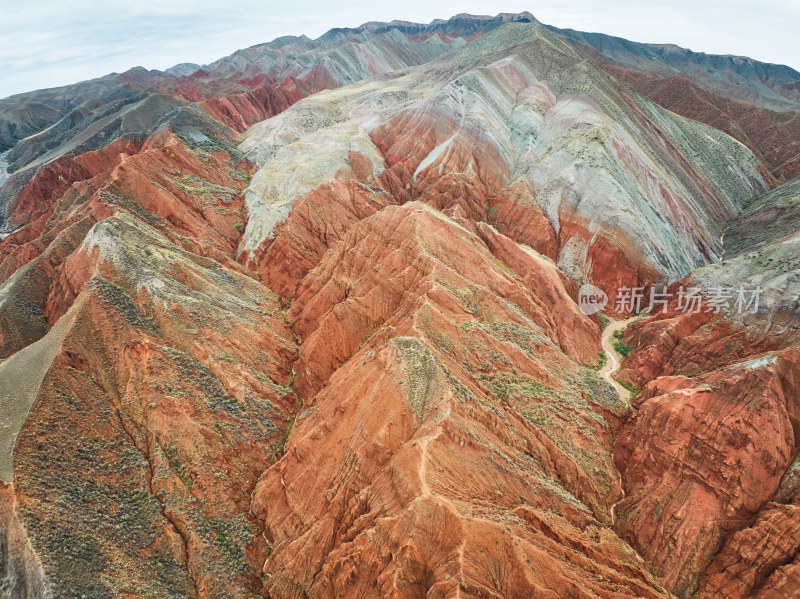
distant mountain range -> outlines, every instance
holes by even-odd
[[[241,50],[208,65],[181,64],[162,72],[142,69],[0,99],[0,151],[6,151],[0,191],[0,598],[302,598],[787,597],[800,593],[800,302],[800,74],[788,67],[550,27],[523,13],[483,17],[464,14],[425,25],[398,21],[331,30],[320,38],[286,37]],[[608,302],[600,314],[586,314],[579,299],[586,288]]]

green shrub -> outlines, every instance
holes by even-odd
[[[630,384],[618,379],[614,379],[621,385],[631,393],[631,399],[636,397],[640,391],[639,389]]]
[[[491,381],[490,385],[490,389],[499,399],[504,401],[508,399],[510,396],[511,389],[507,383],[498,378],[496,378]]]

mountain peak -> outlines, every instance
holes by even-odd
[[[123,74],[0,100],[0,205],[0,589],[14,597],[299,599],[610,597],[629,599],[781,597],[800,595],[800,306],[800,76],[770,64],[547,27],[527,13],[489,16],[460,14],[426,24],[397,21],[334,29],[316,39],[292,35],[237,51],[206,66],[183,63],[161,72],[136,66]]]

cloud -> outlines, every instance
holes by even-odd
[[[29,90],[67,84],[138,66],[163,69],[181,62],[209,63],[240,48],[262,43],[286,34],[318,36],[332,27],[355,26],[367,21],[400,19],[425,22],[459,13],[490,14],[531,10],[541,21],[558,26],[607,33],[645,42],[671,42],[700,51],[748,55],[757,59],[799,67],[793,26],[800,18],[800,6],[789,6],[781,0],[763,0],[758,7],[741,0],[673,0],[668,4],[656,5],[628,0],[576,0],[566,3],[508,0],[502,4],[464,0],[444,0],[434,4],[426,0],[407,0],[400,4],[346,0],[342,2],[247,0],[230,3],[207,0],[153,0],[121,1],[5,0],[0,45],[0,97]]]

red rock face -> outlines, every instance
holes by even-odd
[[[444,29],[331,34],[330,40],[255,47],[189,76],[132,71],[122,76],[127,86],[197,102],[204,112],[172,98],[178,108],[152,129],[125,133],[98,150],[59,153],[24,184],[9,205],[10,223],[20,228],[0,242],[0,431],[0,533],[0,596],[282,599],[327,598],[788,597],[800,593],[800,464],[800,357],[795,334],[764,334],[764,323],[670,309],[632,321],[621,340],[631,351],[616,377],[640,391],[629,402],[600,376],[602,318],[583,315],[576,302],[580,285],[589,280],[608,292],[613,313],[617,288],[652,285],[723,255],[722,233],[744,190],[762,189],[754,157],[722,135],[679,120],[597,71],[539,25],[524,20],[492,34],[462,15]],[[261,174],[286,174],[250,163],[233,147],[245,127],[279,113],[265,160],[305,132],[285,186],[268,186],[288,211],[252,246],[248,227],[276,205],[244,198]],[[698,96],[673,96],[685,83],[670,81],[648,95],[689,114]],[[463,52],[396,76],[391,72],[442,54],[457,40],[475,40]],[[776,180],[791,173],[791,162],[777,164],[794,134],[790,127],[770,166]],[[373,74],[383,78],[301,103],[302,98]],[[789,253],[767,282],[774,287],[793,280]],[[305,51],[320,61],[301,74],[292,64]],[[415,104],[409,79],[434,91]],[[772,258],[755,253],[749,260],[760,274]],[[356,62],[330,67],[341,49]],[[767,147],[750,129],[745,143]],[[387,95],[369,95],[384,81]],[[727,113],[735,125],[746,112]]]
[[[200,105],[213,117],[237,130],[242,131],[253,124],[280,113],[296,101],[310,94],[337,86],[335,82],[316,76],[313,70],[309,76],[310,84],[292,79],[288,79],[282,83],[268,80],[263,76],[237,83],[244,84],[246,91],[202,98]],[[197,101],[202,94],[191,88],[179,90],[176,95]]]
[[[111,145],[102,152],[77,159],[80,164],[91,163],[97,173],[72,185],[58,201],[41,236],[26,245],[17,245],[32,224],[3,241],[9,254],[2,266],[11,272],[32,247],[47,247],[23,266],[10,291],[15,301],[4,305],[3,348],[13,365],[48,346],[49,361],[30,367],[47,369],[46,382],[38,391],[16,439],[12,512],[4,512],[3,521],[24,531],[12,538],[18,589],[51,586],[57,595],[79,588],[90,594],[124,588],[135,596],[219,596],[224,593],[245,597],[260,587],[255,564],[263,561],[264,545],[256,522],[249,515],[250,490],[261,473],[280,455],[284,433],[298,402],[288,385],[296,347],[274,295],[241,271],[233,258],[243,217],[240,191],[247,166],[220,152],[188,147],[167,131],[153,136],[131,154],[113,154]],[[35,306],[44,327],[37,329],[20,316],[19,306]],[[22,389],[31,369],[10,367],[10,388]],[[25,534],[34,556],[41,556],[43,573],[37,580],[35,562],[25,554]]]
[[[283,224],[274,241],[263,250],[264,256],[258,263],[258,273],[265,284],[287,299],[293,299],[298,285],[313,267],[317,265],[330,246],[341,240],[352,225],[394,202],[392,197],[384,193],[376,193],[353,180],[345,182],[335,180],[307,194],[296,203],[287,221]]]
[[[232,587],[239,597],[258,584],[251,571],[263,548],[254,521],[246,516],[253,478],[269,465],[281,436],[275,426],[285,426],[287,414],[294,408],[294,396],[273,380],[285,383],[288,375],[279,365],[292,353],[291,333],[275,320],[250,310],[192,316],[179,309],[160,315],[157,302],[144,314],[127,292],[97,273],[71,310],[56,326],[71,326],[48,376],[48,388],[42,391],[17,442],[15,480],[21,511],[36,552],[49,556],[44,565],[45,574],[57,588],[91,586],[93,576],[110,568],[135,573],[129,582],[139,595],[159,596],[172,590],[212,597]],[[219,339],[220,318],[241,326],[248,320],[250,334],[238,336],[242,346],[223,349]],[[95,549],[77,563],[68,551],[76,545]],[[150,557],[144,561],[127,548],[142,547]],[[115,577],[110,583],[97,583],[98,590],[126,579]],[[237,373],[223,367],[232,361],[241,366]],[[86,503],[71,505],[76,494]],[[108,266],[97,266],[109,276]],[[191,326],[195,337],[186,334]]]
[[[618,528],[624,537],[634,539],[644,555],[651,560],[665,586],[681,594],[693,591],[699,573],[726,536],[744,526],[775,493],[797,447],[793,426],[798,407],[781,383],[782,368],[792,368],[796,355],[769,368],[732,367],[687,381],[681,378],[657,379],[644,388],[635,418],[626,425],[615,446],[615,459],[627,484],[627,497],[618,507],[620,518]],[[681,475],[689,470],[693,476]]]
[[[775,504],[766,504],[752,525],[731,535],[704,574],[701,584],[701,595],[714,596],[747,597],[756,590],[755,597],[779,597],[790,596],[796,584],[796,566],[793,562],[796,555],[796,541],[798,534],[797,506],[793,504]]]
[[[53,237],[41,239],[47,235],[47,222],[56,207],[56,203],[73,184],[89,180],[119,163],[123,155],[135,154],[139,149],[139,145],[120,139],[98,151],[81,154],[73,158],[64,157],[48,165],[36,174],[32,179],[16,196],[9,208],[9,221],[12,226],[27,225],[4,239],[0,247],[0,255],[3,259],[2,267],[4,276],[8,277],[18,268],[44,250]],[[5,259],[14,253],[10,260]]]
[[[364,597],[498,593],[521,598],[544,588],[561,594],[617,593],[621,596],[657,596],[635,556],[618,543],[605,527],[611,504],[620,492],[602,438],[609,438],[611,425],[600,413],[617,422],[621,406],[608,403],[602,387],[584,386],[594,378],[578,364],[596,359],[596,326],[567,301],[569,284],[545,258],[527,253],[511,241],[485,226],[486,248],[480,238],[419,203],[385,209],[354,226],[308,275],[298,291],[290,314],[301,342],[295,387],[307,401],[289,437],[286,457],[261,478],[253,496],[253,512],[262,520],[273,550],[264,566],[265,586],[271,597],[290,597],[298,587],[320,596]],[[550,415],[541,400],[556,395],[564,413]],[[562,493],[554,479],[569,480],[580,500]],[[575,425],[594,428],[596,442],[576,434]],[[544,537],[524,532],[530,522],[551,532]],[[579,405],[588,407],[573,421],[561,419]],[[524,277],[537,282],[537,296],[528,292]],[[566,536],[575,535],[573,554],[565,551]],[[569,326],[574,333],[562,341],[558,331]],[[534,385],[535,380],[549,380],[558,388]],[[557,381],[565,378],[574,381],[563,388]],[[552,418],[552,428],[541,426]]]
[[[0,318],[6,325],[0,333],[0,355],[9,355],[39,338],[65,313],[90,277],[81,258],[74,253],[92,226],[120,210],[131,211],[135,217],[165,233],[168,238],[201,256],[212,258],[233,266],[232,256],[239,234],[235,227],[245,221],[239,192],[244,182],[236,169],[249,167],[229,162],[227,154],[213,153],[199,157],[170,133],[157,133],[139,148],[115,142],[100,151],[84,154],[73,160],[61,160],[79,165],[70,171],[74,178],[84,177],[67,188],[68,179],[53,191],[52,204],[38,217],[34,215],[28,225],[3,240],[0,249],[5,254],[0,270],[8,278],[24,265],[27,269],[13,284],[18,300],[0,307]],[[48,166],[27,185],[18,196],[29,199],[44,186],[54,167]],[[131,156],[125,152],[114,154],[115,149],[135,151]]]
[[[517,242],[531,247],[541,254],[553,260],[557,259],[558,242],[550,222],[534,199],[534,194],[529,185],[522,182],[511,186],[488,199],[487,221],[501,233]]]
[[[787,591],[788,565],[796,556],[797,538],[791,531],[793,491],[782,480],[796,453],[800,396],[797,379],[799,353],[794,349],[779,349],[774,340],[758,338],[709,314],[683,314],[671,312],[636,324],[626,336],[634,350],[620,376],[642,390],[635,400],[636,415],[624,425],[614,450],[627,495],[619,505],[617,531],[626,538],[650,561],[661,582],[680,596],[718,597],[775,596],[774,584]]]

